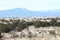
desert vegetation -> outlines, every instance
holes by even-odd
[[[49,26],[56,27],[60,27],[60,18],[56,18],[58,17],[54,18],[22,18],[24,19],[16,18],[7,18],[9,19],[6,18],[0,19],[0,39],[2,37],[1,33],[8,33],[14,30],[20,31],[20,32],[25,29],[29,27],[27,26],[35,26],[35,28],[37,28],[44,27],[42,28],[47,27],[51,27]],[[30,35],[30,32],[29,33]],[[29,35],[29,37],[30,37],[30,36]]]

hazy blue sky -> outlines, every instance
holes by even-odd
[[[0,0],[0,10],[5,10],[15,8],[25,8],[31,10],[39,10],[37,11],[42,10],[43,10],[56,9],[60,9],[60,0]]]

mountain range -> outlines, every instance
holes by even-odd
[[[14,8],[16,9],[4,10],[0,10],[0,17],[40,17],[47,16],[45,17],[54,16],[60,16],[60,9],[54,10],[48,10],[36,11],[32,11],[27,9],[19,8]]]

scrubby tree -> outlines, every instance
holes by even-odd
[[[56,26],[54,25],[58,22],[57,21],[56,19],[52,19],[50,23],[50,26]]]

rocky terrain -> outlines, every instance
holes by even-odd
[[[35,28],[34,26],[30,26],[30,27],[25,29],[20,32],[16,30],[14,30],[8,33],[2,33],[3,37],[2,36],[1,40],[60,40],[60,27],[45,27]]]

